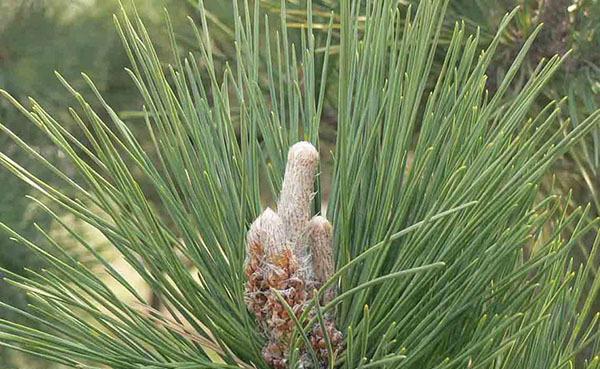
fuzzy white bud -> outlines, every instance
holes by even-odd
[[[322,216],[315,216],[310,221],[306,230],[307,234],[308,243],[310,250],[312,266],[315,279],[319,286],[321,285],[330,278],[334,271],[334,266],[332,240],[332,227],[328,220]]]
[[[319,159],[319,154],[315,147],[309,142],[299,142],[292,146],[289,151],[282,189],[278,203],[278,213],[282,220],[285,228],[287,239],[296,248],[302,247],[297,243],[310,218],[310,207],[313,193],[315,177]],[[302,250],[297,250],[297,255],[302,253]]]
[[[252,224],[247,234],[247,245],[251,247],[256,244],[261,245],[266,256],[276,254],[282,251],[286,241],[284,232],[283,231],[283,223],[279,215],[269,208],[266,208],[263,212]]]

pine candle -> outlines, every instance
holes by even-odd
[[[282,187],[276,212],[268,208],[252,223],[247,235],[247,249],[246,272],[248,279],[246,287],[246,301],[249,309],[254,313],[261,328],[268,341],[263,350],[263,356],[270,366],[277,369],[284,369],[287,365],[287,353],[292,333],[295,325],[286,308],[272,291],[277,290],[298,318],[303,314],[309,301],[313,298],[313,291],[319,288],[333,273],[332,227],[327,219],[321,215],[310,218],[314,183],[320,156],[314,146],[307,142],[298,142],[290,148]],[[328,361],[327,346],[321,326],[317,323],[313,328],[309,337],[313,349],[322,366],[327,366]],[[342,334],[335,328],[334,315],[325,316],[325,324],[334,352],[338,352],[342,345]],[[310,360],[305,348],[301,359],[305,367],[310,366]],[[333,297],[336,291],[332,288],[326,292],[324,300],[329,302]]]

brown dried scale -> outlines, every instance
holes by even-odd
[[[288,310],[273,291],[277,291],[297,318],[303,314],[315,288],[319,288],[333,274],[332,229],[330,223],[323,216],[316,216],[310,219],[311,213],[310,208],[319,156],[317,150],[309,142],[300,142],[290,147],[277,213],[268,208],[251,224],[247,237],[247,255],[245,269],[247,280],[245,296],[249,310],[253,312],[267,340],[262,353],[265,360],[272,368],[283,369],[287,367],[287,357],[292,333],[295,328],[294,319],[289,316]],[[326,366],[328,362],[327,348],[321,326],[314,328],[310,334],[310,342],[317,353],[321,366]],[[341,350],[343,338],[335,326],[335,316],[325,316],[325,323],[335,354]],[[306,368],[311,367],[311,361],[307,359],[305,347],[301,356],[302,366]],[[326,292],[323,303],[329,301],[334,297],[335,291],[332,287]],[[311,311],[310,316],[315,317]]]
[[[322,364],[326,364],[328,361],[328,351],[327,340],[323,332],[322,326],[318,323],[314,325],[310,338],[311,344],[314,350]],[[332,349],[335,356],[339,353],[343,347],[343,334],[336,328],[334,320],[330,317],[326,317],[324,323],[327,333],[327,335],[331,343]]]

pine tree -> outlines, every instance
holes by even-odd
[[[447,2],[426,0],[404,13],[393,0],[364,1],[341,1],[339,16],[339,47],[331,48],[333,18],[307,9],[307,27],[300,31],[301,52],[297,54],[285,21],[272,39],[270,25],[257,6],[234,2],[236,63],[216,65],[205,12],[199,25],[191,24],[197,39],[197,52],[180,58],[169,18],[165,26],[172,39],[174,61],[168,66],[158,58],[148,31],[137,15],[120,14],[115,20],[131,65],[128,72],[144,101],[144,117],[154,150],[150,149],[105,101],[89,77],[81,75],[105,110],[101,115],[63,76],[57,77],[80,104],[69,111],[79,132],[76,136],[35,101],[27,107],[6,93],[2,94],[69,158],[81,179],[73,179],[2,124],[3,133],[54,174],[61,184],[50,184],[3,153],[0,163],[39,192],[38,203],[97,259],[118,286],[112,286],[70,255],[43,229],[44,248],[5,226],[1,227],[23,247],[31,248],[53,267],[26,277],[4,270],[7,281],[28,292],[35,302],[28,311],[5,306],[44,328],[40,329],[10,321],[0,320],[0,343],[73,367],[154,368],[260,367],[550,368],[582,367],[599,368],[598,316],[591,307],[600,286],[600,277],[591,270],[599,252],[598,219],[586,221],[590,207],[571,209],[557,196],[538,197],[541,180],[557,159],[599,124],[600,110],[573,127],[559,120],[564,101],[554,101],[538,111],[533,106],[564,58],[557,56],[544,60],[514,92],[515,79],[536,37],[529,37],[492,93],[486,89],[487,76],[497,48],[515,13],[506,14],[488,47],[480,52],[480,35],[469,36],[465,25],[454,26],[440,68],[433,68],[443,29]],[[331,183],[316,179],[303,175],[294,175],[294,145],[303,141],[323,158],[319,137],[330,58],[337,59],[337,129]],[[138,274],[160,295],[164,309],[154,310],[123,275],[56,214],[59,209],[98,229]],[[596,240],[586,263],[575,265],[568,254],[580,238],[592,233]],[[313,24],[330,24],[324,46],[316,43]],[[251,304],[258,290],[270,303],[265,316]],[[262,199],[265,191],[278,201],[275,211],[267,211]],[[320,251],[333,256],[335,268],[323,267]],[[286,322],[285,331],[271,321],[275,311]],[[326,209],[322,204],[324,188],[330,188]],[[150,195],[161,200],[157,206],[148,201]],[[324,169],[313,160],[316,175]],[[252,274],[269,266],[271,273]],[[575,362],[586,351],[588,361]],[[324,57],[320,72],[315,60]],[[128,291],[128,300],[116,290]]]

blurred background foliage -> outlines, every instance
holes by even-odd
[[[127,58],[113,24],[112,14],[117,12],[119,2],[110,0],[0,0],[0,88],[7,90],[22,102],[30,96],[39,101],[66,125],[71,124],[65,107],[73,104],[72,96],[60,85],[53,72],[60,72],[79,89],[82,85],[79,73],[84,72],[93,79],[109,103],[119,109],[129,109],[140,105],[140,99],[124,70],[127,63]],[[31,201],[26,198],[30,191],[28,187],[2,168],[0,172],[0,217],[9,225],[33,240],[40,237],[34,224],[53,229],[47,216]],[[55,146],[46,139],[44,133],[29,123],[14,108],[9,107],[5,99],[0,104],[0,119],[24,140],[35,143],[39,153],[62,166],[69,173],[67,163],[62,161]],[[159,28],[163,26],[163,7],[167,6],[175,21],[187,22],[186,15],[194,12],[190,5],[180,1],[165,2],[152,0],[135,1],[139,11],[149,24]],[[44,267],[33,255],[23,248],[18,247],[5,237],[0,239],[0,265],[12,271],[25,272],[27,268],[35,269]],[[48,368],[50,364],[0,348],[0,368]],[[20,307],[25,307],[27,298],[5,283],[0,282],[0,300],[13,302]],[[9,138],[2,134],[0,138],[0,146],[19,161],[30,166],[35,162],[18,150]],[[168,35],[156,32],[158,45],[168,45]],[[16,318],[6,311],[0,310],[0,318]],[[90,230],[86,233],[93,239],[94,233]],[[65,245],[69,247],[68,238],[64,237]],[[81,255],[82,261],[86,262],[85,255]],[[69,250],[80,254],[81,250]],[[103,247],[100,240],[96,246]],[[43,168],[38,168],[39,172],[43,173]]]
[[[63,107],[72,104],[72,98],[53,75],[57,70],[79,90],[86,91],[79,76],[80,71],[88,74],[109,103],[134,127],[143,124],[140,113],[141,99],[123,68],[127,65],[127,59],[113,25],[112,16],[119,6],[117,0],[0,0],[0,86],[23,102],[31,95],[56,116],[62,117],[65,125],[69,124],[68,112]],[[522,84],[541,58],[572,51],[561,70],[545,91],[545,100],[568,96],[562,118],[575,125],[600,106],[600,0],[452,0],[445,28],[446,39],[450,38],[456,21],[464,22],[474,32],[481,32],[482,49],[492,37],[503,15],[517,5],[522,6],[517,19],[504,35],[493,70],[489,71],[489,90],[494,91],[497,81],[501,80],[527,37],[541,24],[545,24],[523,70]],[[545,191],[567,194],[572,190],[571,207],[592,203],[591,218],[600,215],[600,127],[562,159],[548,179]],[[198,0],[135,0],[136,7],[152,34],[159,53],[165,52],[169,44],[167,32],[163,32],[163,7],[168,8],[180,45],[186,48],[193,47],[193,38],[185,24],[198,16]],[[29,189],[2,168],[0,174],[0,219],[28,238],[36,240],[35,224],[53,229],[49,219],[28,199]],[[223,63],[233,59],[231,2],[223,0],[204,0],[215,38],[216,55]],[[22,117],[2,99],[0,105],[0,120],[7,123],[10,129],[30,143],[35,142],[39,153],[68,169],[55,148],[45,138],[43,133],[24,121]],[[4,238],[0,238],[0,265],[14,271],[26,273],[27,268],[41,268],[45,267],[24,249]],[[49,368],[47,363],[23,357],[6,349],[0,349],[0,368]],[[314,0],[313,5],[319,18],[314,21],[323,28],[322,40],[331,16],[335,28],[340,1]],[[292,27],[302,27],[306,24],[305,1],[288,1],[285,5],[289,12],[286,21]],[[14,302],[23,308],[28,299],[0,281],[0,300]],[[335,114],[330,107],[326,107],[323,143],[333,142],[336,127]],[[274,23],[280,21],[281,4],[280,0],[260,0],[263,9]],[[7,137],[0,136],[0,144],[9,155],[31,168],[31,163],[14,148]],[[336,88],[335,61],[332,61],[327,101],[335,101]],[[582,240],[579,250],[584,256],[592,240]],[[0,309],[0,318],[7,318],[9,313]],[[301,40],[291,38],[290,43],[300,44]],[[101,251],[103,241],[95,243]],[[409,6],[410,1],[399,0]],[[540,101],[541,107],[548,101]]]

